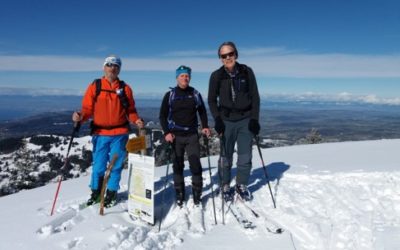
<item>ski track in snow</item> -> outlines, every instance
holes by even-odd
[[[226,224],[244,232],[243,236],[251,239],[257,237],[277,237],[267,231],[268,221],[276,223],[284,229],[284,233],[289,233],[293,241],[294,249],[376,249],[382,242],[375,235],[389,227],[400,227],[400,173],[396,172],[387,173],[377,172],[369,173],[301,174],[287,174],[277,182],[271,182],[275,195],[277,209],[274,209],[268,188],[261,179],[254,180],[253,184],[261,186],[260,190],[254,193],[254,198],[250,205],[260,213],[261,218],[256,219],[248,209],[244,214],[258,226],[252,230],[242,228],[230,213],[225,214]],[[174,205],[167,211],[163,222],[161,232],[158,232],[158,221],[155,226],[151,226],[139,220],[133,221],[126,216],[126,201],[122,200],[117,206],[106,211],[106,218],[114,213],[121,217],[121,223],[112,223],[101,230],[108,233],[106,244],[100,249],[173,249],[184,242],[185,237],[199,238],[212,231],[215,226],[211,197],[207,200],[203,200],[203,208],[195,208],[190,195],[184,207],[180,208]],[[62,243],[62,248],[69,249],[83,249],[87,247],[84,237],[79,236],[79,232],[85,228],[84,224],[98,215],[98,206],[93,206],[82,210],[78,210],[78,203],[71,201],[66,201],[59,206],[56,217],[37,230],[38,237],[45,241],[59,234],[71,234],[70,241]],[[216,196],[217,220],[221,223],[221,201],[220,196]],[[170,186],[168,199],[173,200],[172,188]],[[190,176],[184,180],[190,184]],[[208,195],[209,189],[203,194]]]
[[[400,221],[400,173],[376,173],[352,173],[325,175],[310,175],[288,174],[282,179],[278,189],[277,202],[278,209],[264,208],[263,213],[275,219],[292,233],[297,245],[301,249],[377,249],[380,240],[374,237],[375,233],[391,226],[400,227]],[[265,204],[269,195],[266,189],[262,192],[258,192],[255,199],[257,204]],[[325,242],[321,239],[331,239]]]

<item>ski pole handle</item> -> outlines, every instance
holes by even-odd
[[[168,160],[171,160],[172,148],[172,143],[170,142],[167,143],[166,152],[166,156]]]
[[[209,141],[208,137],[204,134],[203,135],[203,140],[205,145],[208,145],[208,141]]]
[[[259,135],[254,135],[254,138],[257,144],[259,143]]]
[[[74,122],[74,126],[73,124],[74,130],[73,129],[74,133],[78,133],[80,129],[81,125],[81,124],[80,120],[79,122]]]

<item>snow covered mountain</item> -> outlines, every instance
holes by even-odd
[[[6,195],[18,192],[19,190],[35,188],[47,184],[59,174],[60,169],[63,169],[63,175],[65,179],[74,178],[88,174],[87,170],[91,165],[92,158],[91,153],[91,137],[87,136],[74,139],[69,156],[68,165],[63,168],[65,162],[65,155],[71,138],[66,136],[46,135],[37,135],[32,137],[22,138],[10,138],[2,141],[0,149],[0,196]]]
[[[0,249],[194,249],[372,249],[400,249],[400,162],[398,154],[400,140],[381,140],[375,141],[335,143],[263,149],[262,154],[266,162],[273,194],[278,208],[274,209],[256,148],[253,151],[253,169],[249,187],[255,199],[248,205],[259,214],[257,219],[248,209],[243,209],[243,215],[255,224],[254,229],[244,229],[229,211],[225,215],[226,224],[222,226],[221,201],[218,195],[215,200],[217,211],[217,225],[215,225],[212,205],[211,190],[207,158],[202,158],[204,185],[203,211],[204,219],[199,221],[190,196],[183,209],[175,208],[171,175],[169,177],[162,228],[158,233],[158,226],[152,226],[137,220],[133,222],[127,213],[127,170],[124,174],[119,193],[120,201],[116,206],[106,210],[105,216],[99,216],[98,205],[80,210],[78,206],[88,198],[89,190],[89,176],[83,176],[63,182],[54,216],[49,215],[56,187],[55,183],[0,198],[1,215],[0,220]],[[156,167],[156,202],[160,203],[166,167]],[[217,189],[217,177],[216,173],[217,157],[211,157],[213,189]],[[275,234],[268,231],[274,225],[283,228],[283,234]],[[190,194],[190,173],[187,169],[185,180],[188,194]],[[160,215],[160,204],[155,214]]]

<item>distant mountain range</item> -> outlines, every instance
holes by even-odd
[[[16,192],[21,189],[25,189],[43,185],[54,178],[63,164],[66,144],[72,131],[71,115],[74,109],[70,107],[80,101],[80,97],[61,98],[59,102],[52,98],[44,100],[37,97],[30,97],[25,101],[17,97],[9,104],[1,104],[5,99],[0,99],[0,110],[11,113],[17,110],[26,113],[13,119],[0,119],[0,196]],[[262,147],[274,147],[298,144],[305,144],[327,142],[352,141],[400,138],[400,107],[383,105],[337,104],[331,103],[283,102],[263,102],[260,116]],[[81,126],[79,143],[74,145],[70,170],[66,175],[70,177],[75,177],[85,173],[91,162],[91,149],[88,123]],[[153,135],[153,143],[159,141],[162,137],[158,120],[159,104],[157,100],[137,100],[138,113],[145,119],[148,132]],[[152,152],[157,156],[158,164],[163,164],[164,160],[162,146]],[[211,154],[218,154],[218,141],[215,134],[211,142]],[[210,126],[213,127],[213,120],[209,113]],[[206,152],[202,146],[202,156]],[[40,102],[44,105],[39,107]]]
[[[322,141],[326,142],[335,141],[348,141],[400,138],[400,106],[378,105],[353,103],[315,102],[301,101],[291,102],[275,100],[277,101],[262,101],[260,114],[261,134],[264,138],[275,141],[272,146],[277,146],[297,144],[303,144],[305,139],[313,128],[321,134]],[[39,134],[46,134],[69,135],[72,129],[71,115],[73,111],[80,108],[81,97],[73,96],[64,97],[44,96],[39,97],[13,96],[3,96],[0,100],[0,139],[12,137],[33,136]],[[161,99],[137,99],[137,110],[151,128],[159,128],[158,118]],[[81,130],[81,135],[88,135],[90,131],[86,123]],[[213,127],[213,119],[209,114],[209,124]]]

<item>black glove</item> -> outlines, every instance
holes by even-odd
[[[248,126],[249,131],[251,131],[254,135],[258,135],[260,130],[260,126],[258,120],[254,119],[250,119]]]
[[[225,125],[222,119],[221,120],[221,116],[220,118],[219,116],[215,118],[215,129],[218,134],[223,134],[225,130]]]

